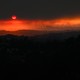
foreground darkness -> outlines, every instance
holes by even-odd
[[[38,38],[33,38],[21,36],[6,35],[4,36],[0,36],[0,58],[1,74],[2,78],[6,78],[8,77],[12,80],[16,79],[15,78],[21,79],[30,78],[28,79],[32,78],[45,79],[50,78],[48,79],[52,78],[58,80],[56,79],[63,80],[79,80],[80,78],[80,36],[76,37],[77,38],[72,37],[65,40],[48,40],[40,41],[35,40]],[[43,78],[42,77],[43,75]]]

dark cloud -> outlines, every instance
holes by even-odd
[[[0,17],[3,18],[7,18],[11,15],[15,14],[19,16],[21,18],[36,19],[49,19],[61,17],[67,16],[78,15],[80,14],[80,1],[74,0],[75,1],[71,0],[2,0],[2,1],[0,0],[0,15],[1,15]]]

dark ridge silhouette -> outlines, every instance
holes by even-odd
[[[77,30],[76,32],[76,30],[72,31],[71,30],[61,31],[47,31],[33,30],[25,30],[13,31],[9,31],[1,30],[0,33],[1,37],[3,35],[12,34],[10,35],[21,36],[27,36],[41,39],[42,37],[42,41],[44,39],[54,38],[55,39],[65,39],[73,36],[74,37],[78,37],[76,36],[80,34],[80,31]]]
[[[33,30],[25,30],[13,31],[6,31],[2,30],[1,32],[0,30],[0,35],[13,34],[11,35],[23,36],[21,35],[26,36],[33,36],[46,34],[51,32],[49,31],[45,31]]]

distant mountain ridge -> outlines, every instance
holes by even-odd
[[[50,32],[44,31],[32,30],[25,30],[13,31],[9,31],[1,30],[0,33],[0,35],[7,35],[8,34],[20,36],[32,36],[41,35],[49,33]]]
[[[26,30],[12,31],[7,31],[1,30],[0,32],[0,36],[10,34],[10,35],[21,36],[28,36],[34,38],[32,39],[43,40],[52,40],[57,39],[61,40],[66,39],[70,37],[78,37],[76,36],[80,35],[80,31],[63,31],[61,32],[57,31],[59,32],[54,31],[56,32],[52,31],[45,31],[31,30]]]
[[[46,34],[41,35],[33,37],[33,39],[35,39],[39,41],[43,41],[48,40],[46,41],[51,40],[66,40],[64,39],[73,38],[71,37],[75,38],[79,36],[80,36],[80,31],[66,31],[62,32],[53,32]]]

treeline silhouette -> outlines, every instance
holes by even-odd
[[[19,76],[28,76],[26,75],[25,75],[24,71],[25,71],[29,74],[28,75],[34,74],[39,76],[40,75],[45,75],[43,76],[48,75],[53,76],[57,79],[64,80],[71,80],[71,79],[75,80],[79,80],[80,78],[80,72],[79,74],[80,70],[80,35],[77,37],[76,38],[72,37],[69,38],[64,40],[53,40],[37,41],[36,39],[25,36],[18,36],[10,35],[6,35],[4,36],[0,36],[0,63],[4,70],[11,68],[11,64],[13,66],[15,66],[15,68],[12,68],[11,71],[19,72]],[[21,73],[22,70],[22,75]],[[10,64],[10,68],[9,66]],[[23,77],[22,78],[23,80]]]

